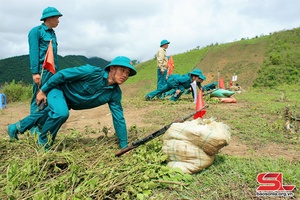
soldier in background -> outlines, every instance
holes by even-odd
[[[38,106],[36,103],[36,96],[40,87],[50,78],[53,74],[47,70],[43,70],[43,76],[41,73],[43,64],[49,44],[51,39],[52,41],[53,53],[54,57],[55,71],[58,71],[58,61],[57,48],[58,44],[56,36],[54,29],[59,25],[59,19],[62,15],[56,8],[52,7],[48,7],[43,10],[40,20],[44,22],[40,25],[33,28],[29,31],[28,38],[29,50],[30,66],[30,70],[32,74],[33,82],[33,94],[31,102],[30,111],[31,114],[38,111]],[[33,127],[30,133],[40,132],[38,127]]]
[[[166,84],[167,80],[167,74],[168,68],[167,64],[168,62],[168,58],[166,53],[166,49],[167,49],[170,43],[168,40],[162,40],[160,44],[160,47],[156,54],[157,64],[157,89],[159,89],[161,88]]]

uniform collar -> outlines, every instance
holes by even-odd
[[[104,70],[104,72],[103,76],[106,80],[107,83],[106,84],[108,83],[108,79],[109,73],[107,70]],[[108,86],[105,87],[108,88],[112,88],[117,87],[115,86],[119,84],[116,83],[115,84]]]
[[[52,30],[54,29],[50,29],[47,25],[44,24],[46,23],[42,23],[42,25],[41,25],[43,29],[47,31],[48,30]]]
[[[185,74],[190,78],[190,82],[193,82],[192,78],[189,74]]]
[[[108,76],[109,72],[105,70],[103,71],[105,72],[103,76],[104,78],[108,79]]]

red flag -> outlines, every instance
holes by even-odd
[[[202,92],[202,91],[200,88],[198,95],[196,105],[196,111],[197,111],[204,107],[204,102]],[[202,111],[196,113],[193,118],[195,119],[200,118],[201,118],[205,115],[206,111],[206,109],[205,109],[201,110]]]
[[[56,73],[54,61],[54,57],[52,44],[52,40],[51,39],[45,56],[44,62],[42,68],[46,69],[52,73],[53,74],[55,74]]]
[[[168,74],[167,72],[168,75],[172,74],[172,72],[174,68],[174,64],[172,56],[171,55],[167,63],[168,69]]]
[[[225,89],[225,87],[223,79],[220,77],[219,80],[219,88],[224,89]]]

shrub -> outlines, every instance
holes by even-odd
[[[300,39],[299,35],[300,33],[300,29],[298,28],[289,31],[281,32],[277,32],[270,36],[268,48],[266,50],[266,59],[260,69],[258,75],[254,81],[254,87],[260,87],[258,86],[268,87],[272,87],[277,86],[281,84],[297,84],[299,81],[299,76],[300,72],[299,68],[300,64],[299,56],[300,46]]]
[[[273,54],[275,55],[271,55],[270,58],[272,65],[280,65],[282,62],[281,56],[277,54]]]
[[[9,83],[5,82],[2,92],[3,93],[6,95],[7,102],[14,102],[27,100],[31,98],[32,94],[32,90],[31,86],[27,85],[26,85],[22,82],[21,81],[17,83],[16,83],[14,79],[13,81]]]

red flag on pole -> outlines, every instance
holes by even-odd
[[[204,102],[202,93],[202,89],[200,89],[198,95],[196,105],[196,111],[197,111],[204,107]],[[202,118],[206,113],[206,109],[205,109],[201,110],[202,111],[196,113],[193,118],[195,119],[200,118]]]
[[[53,74],[55,74],[56,73],[54,61],[54,56],[52,44],[52,40],[51,39],[46,53],[46,54],[42,68],[46,69],[52,73]]]
[[[168,72],[167,75],[173,74],[172,73],[172,72],[174,68],[174,62],[172,57],[171,55],[167,63],[168,68]]]
[[[220,77],[219,80],[219,88],[224,89],[225,89],[225,87],[223,79]]]

